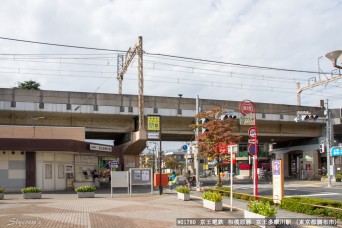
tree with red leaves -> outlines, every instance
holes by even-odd
[[[193,129],[197,128],[202,131],[196,139],[198,142],[199,155],[205,157],[211,157],[212,159],[217,161],[218,181],[216,186],[221,187],[222,183],[220,174],[221,170],[221,161],[229,158],[229,154],[227,153],[227,149],[228,145],[237,144],[240,140],[240,136],[233,133],[233,129],[237,126],[237,121],[233,119],[229,118],[225,118],[225,108],[222,106],[216,107],[208,111],[204,111],[194,116],[200,119],[199,123],[191,125]],[[226,149],[221,149],[224,147]]]

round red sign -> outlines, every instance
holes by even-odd
[[[254,110],[253,104],[252,102],[248,100],[245,100],[241,102],[240,105],[240,112],[244,115],[246,115],[252,113]]]
[[[255,127],[251,127],[250,129],[249,127],[248,134],[251,139],[256,139],[257,135],[257,131]]]

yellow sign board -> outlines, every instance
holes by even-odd
[[[148,131],[160,131],[160,116],[148,116],[148,125],[147,127]]]

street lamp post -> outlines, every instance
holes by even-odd
[[[327,154],[327,165],[328,183],[328,187],[331,187],[331,171],[333,171],[331,168],[331,163],[330,159],[331,155],[331,142],[334,139],[331,140],[330,136],[331,137],[330,131],[331,129],[329,112],[328,105],[328,99],[326,102],[325,116],[326,114],[326,134]],[[334,67],[338,69],[339,69],[339,73],[341,77],[341,74],[340,69],[342,69],[342,50],[337,50],[326,54],[325,56],[330,60],[332,61]],[[340,58],[340,62],[338,65],[338,61]],[[332,74],[333,70],[331,73]]]
[[[337,69],[342,69],[342,66],[337,64],[338,59],[342,58],[341,55],[342,57],[342,50],[337,50],[326,54],[325,56],[330,60],[332,61],[334,67],[339,68]]]
[[[321,70],[320,67],[320,58],[324,57],[323,56],[319,56],[321,57],[318,57],[318,70],[319,80],[321,80],[320,75]]]

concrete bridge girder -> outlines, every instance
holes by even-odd
[[[32,125],[31,117],[44,116],[44,118],[34,123],[41,126],[52,126],[85,127],[86,131],[86,138],[115,140],[116,145],[124,145],[132,140],[134,132],[138,131],[137,117],[138,113],[138,97],[134,95],[127,95],[92,93],[49,91],[36,91],[16,89],[0,89],[0,106],[3,110],[0,114],[0,124],[7,125]],[[260,143],[267,142],[274,142],[321,136],[324,125],[322,121],[318,123],[294,123],[294,118],[298,110],[305,110],[315,113],[322,113],[322,109],[318,107],[312,107],[257,103],[257,118],[258,138]],[[169,141],[187,141],[194,140],[194,131],[188,126],[194,123],[195,105],[195,99],[187,98],[144,96],[144,114],[155,114],[161,116],[162,140]],[[239,115],[239,101],[234,101],[200,99],[199,104],[201,110],[207,110],[222,105],[234,110]],[[250,126],[238,126],[234,132],[243,136],[243,142],[248,140],[247,132]]]

